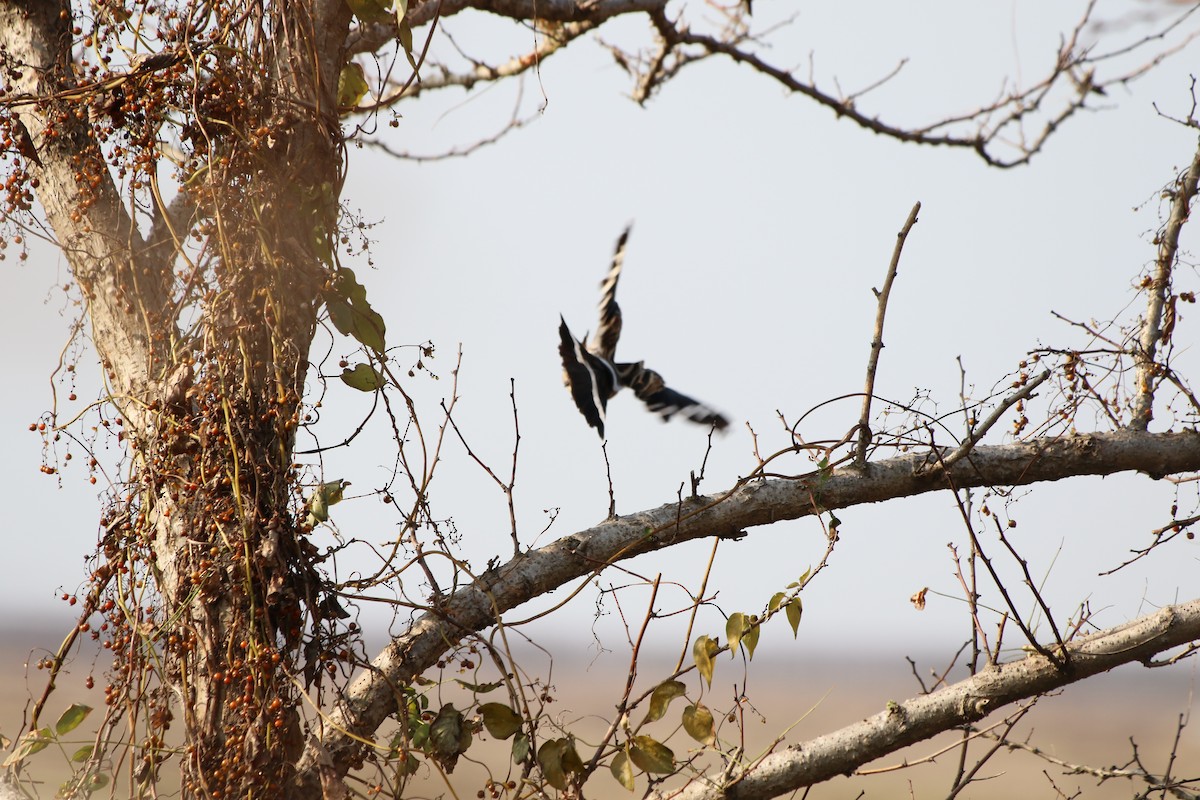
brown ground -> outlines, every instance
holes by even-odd
[[[1132,737],[1148,769],[1165,770],[1179,715],[1190,708],[1193,670],[1186,662],[1172,669],[1127,668],[1042,700],[1016,733],[1065,761],[1105,767],[1129,761]],[[801,741],[880,712],[888,702],[913,696],[916,682],[902,658],[881,662],[862,657],[835,660],[827,655],[817,658],[797,658],[789,663],[755,661],[748,692],[752,705],[745,705],[746,753],[759,754],[777,732],[794,724],[789,741]],[[1064,774],[1064,769],[1024,753],[999,755],[980,769],[979,780],[958,797],[975,799],[1080,797],[1098,800],[1135,797],[1146,786],[1125,779],[1098,784],[1094,776]],[[587,664],[555,664],[552,712],[585,743],[598,737],[627,672],[623,656],[609,655]],[[945,798],[958,755],[948,751],[932,763],[867,777],[839,778],[815,788],[807,797],[854,800],[862,791],[865,798]],[[56,644],[57,632],[10,632],[0,633],[0,733],[13,737],[18,730],[31,693],[40,694],[44,673],[32,672],[33,680],[27,682],[24,664],[34,643]],[[103,699],[99,689],[87,694],[81,684],[92,661],[80,658],[63,679],[42,720],[49,725],[68,703],[78,700],[99,706]],[[68,775],[65,755],[83,743],[82,737],[58,753],[53,747],[33,757],[33,774],[45,780],[44,798]],[[742,671],[732,660],[719,663],[713,690],[704,701],[715,709],[728,709]],[[1200,733],[1191,726],[1183,731],[1174,768],[1176,776],[1200,778]],[[451,779],[459,797],[474,797],[487,772],[463,759]],[[947,738],[921,744],[863,768],[870,771],[928,756],[952,740]],[[588,784],[592,798],[632,798],[606,772],[595,775]],[[425,778],[409,797],[452,797],[435,772]],[[508,743],[482,742],[468,755],[483,754],[493,765],[503,765]],[[667,717],[646,730],[665,737],[685,702],[680,699]],[[642,663],[640,685],[649,686],[667,667]],[[678,755],[686,750],[688,739],[681,733],[669,740]],[[725,725],[720,733],[727,742],[738,736],[735,726]],[[638,795],[646,784],[639,775]],[[976,757],[986,747],[973,748]],[[104,685],[98,668],[97,685]]]

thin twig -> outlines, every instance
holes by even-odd
[[[1018,391],[1002,400],[995,410],[981,423],[973,429],[966,439],[952,452],[941,460],[944,469],[950,467],[967,455],[983,437],[999,420],[1008,409],[1018,402],[1028,398],[1035,389],[1050,377],[1052,371],[1046,370],[1028,382]]]
[[[1028,567],[1028,561],[1019,554],[1015,548],[1009,541],[997,516],[993,514],[992,519],[1000,540],[1020,566],[1025,584],[1026,584],[1049,624],[1059,647],[1062,651],[1066,653],[1065,642],[1051,613],[1048,605],[1045,601],[1040,590],[1034,583]]]
[[[875,292],[878,299],[877,312],[873,338],[867,368],[862,410],[859,421],[856,463],[859,467],[865,467],[867,452],[872,436],[869,425],[871,405],[880,353],[883,347],[883,329],[887,304],[893,282],[897,273],[900,256],[908,234],[916,222],[922,204],[918,201],[913,207],[904,225],[897,235],[897,240],[882,289]]]
[[[520,439],[519,418],[515,395],[515,379],[510,378],[510,395],[512,406],[514,425],[514,440],[512,458],[512,464],[509,481],[505,489],[507,497],[511,528],[511,532],[514,548],[514,557],[520,555],[520,546],[514,498],[513,494],[515,486],[517,472],[518,454]]]
[[[1022,619],[1011,596],[991,561],[982,548],[960,495],[958,487],[949,472],[945,472],[948,484],[975,551],[989,573],[995,586],[1003,598],[1014,621],[1018,625],[1032,648],[1059,669],[1066,669],[1069,652],[1064,646],[1057,655],[1039,643],[1036,637]],[[931,446],[931,452],[942,462],[938,448]]]
[[[602,442],[602,451],[606,468],[606,472],[609,500],[608,519],[616,519],[615,495],[610,464],[607,451],[607,440]]]
[[[626,717],[631,708],[630,697],[636,681],[641,648],[650,622],[656,616],[654,608],[662,577],[660,572],[654,579],[651,590],[651,594],[640,629],[632,647],[631,657],[624,689],[621,699],[617,705],[617,712],[600,742],[595,749],[594,754],[586,766],[582,774],[586,776],[595,770],[606,753],[606,749],[619,727],[627,723]]]
[[[967,600],[969,612],[972,620],[973,634],[971,641],[973,658],[977,659],[981,650],[987,654],[989,659],[989,666],[994,666],[995,662],[991,660],[991,651],[987,636],[978,615],[978,602],[979,596],[974,581],[969,585],[962,571],[960,558],[956,546],[952,543],[947,544],[955,566],[954,572],[959,581]],[[973,552],[971,563],[973,567],[975,553]],[[978,644],[981,640],[983,644],[982,649]],[[975,670],[971,669],[973,675]]]

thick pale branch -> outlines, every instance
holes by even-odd
[[[1068,646],[1070,668],[1064,671],[1043,655],[1032,655],[1015,662],[991,667],[967,679],[934,692],[889,707],[870,718],[763,758],[749,773],[719,782],[696,781],[677,791],[650,794],[656,800],[717,800],[736,796],[740,800],[766,800],[854,771],[857,767],[919,741],[978,720],[1008,704],[1045,693],[1129,663],[1149,661],[1155,655],[1200,638],[1200,600],[1194,600],[1072,642]]]
[[[1178,179],[1174,188],[1170,216],[1159,237],[1159,248],[1154,275],[1147,288],[1148,300],[1146,315],[1142,322],[1141,334],[1135,356],[1137,367],[1137,394],[1133,400],[1131,428],[1135,430],[1146,430],[1153,415],[1153,400],[1155,387],[1160,374],[1155,359],[1156,350],[1164,335],[1163,323],[1164,309],[1169,291],[1172,271],[1178,250],[1180,233],[1189,216],[1191,204],[1197,193],[1200,182],[1200,147],[1198,147],[1191,164],[1186,173]]]
[[[608,521],[517,558],[440,600],[439,607],[417,620],[409,631],[393,640],[349,689],[345,701],[332,715],[326,739],[310,747],[299,767],[300,785],[313,786],[318,778],[318,759],[329,758],[343,775],[354,760],[358,745],[353,736],[368,738],[395,709],[400,688],[430,667],[450,647],[465,636],[488,627],[504,612],[619,560],[704,537],[737,535],[747,528],[866,503],[874,503],[947,488],[947,477],[932,454],[913,454],[872,463],[867,471],[850,466],[822,476],[815,473],[791,479],[746,480],[724,493],[696,498]],[[1190,432],[1161,434],[1117,432],[981,447],[949,468],[955,487],[1025,485],[1077,476],[1139,471],[1158,477],[1200,469],[1200,434]]]
[[[576,0],[443,0],[427,0],[410,8],[405,18],[412,27],[428,24],[437,16],[448,18],[466,10],[476,10],[519,20],[537,20],[548,22],[590,23],[593,27],[613,17],[665,8],[665,0],[598,0],[594,2],[580,2]],[[398,34],[394,25],[373,24],[354,29],[346,39],[347,54],[373,53],[395,42]]]
[[[144,244],[111,178],[102,153],[91,136],[87,122],[77,118],[67,100],[23,107],[20,113],[40,156],[38,198],[87,301],[96,348],[112,368],[118,405],[137,430],[143,418],[141,404],[124,402],[129,397],[145,398],[159,375],[164,338],[155,331],[169,300],[170,259],[144,259]],[[22,3],[8,1],[0,3],[0,44],[6,56],[6,67],[20,76],[13,81],[11,94],[50,97],[75,87],[70,64],[71,24],[66,2]]]

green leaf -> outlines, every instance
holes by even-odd
[[[332,289],[324,291],[323,296],[332,322],[339,332],[353,337],[366,346],[380,352],[385,351],[386,326],[382,317],[372,309],[366,298],[366,290],[357,280],[355,275],[351,269],[343,267],[338,269]]]
[[[775,612],[780,606],[787,596],[787,592],[778,592],[771,596],[768,606],[768,612]]]
[[[614,758],[610,766],[610,770],[615,779],[625,788],[632,793],[635,787],[633,768],[629,757],[625,751],[621,751]]]
[[[403,751],[398,756],[401,776],[409,776],[415,774],[421,769],[421,760],[411,751]]]
[[[81,724],[92,711],[92,707],[81,704],[73,704],[62,713],[55,724],[55,730],[58,735],[63,735],[73,730]]]
[[[327,309],[330,315],[330,320],[338,331],[344,335],[350,335],[353,328],[353,311],[349,302],[337,295],[326,293],[325,300]]]
[[[496,681],[479,684],[469,682],[458,679],[454,679],[456,683],[476,694],[481,694],[488,693],[504,685],[502,681]]]
[[[674,755],[671,749],[651,737],[643,735],[633,737],[630,758],[637,767],[647,773],[670,774],[674,771]]]
[[[562,765],[562,738],[544,742],[537,752],[537,762],[547,782],[553,787],[561,791],[567,788],[567,775]]]
[[[392,20],[391,3],[387,0],[346,0],[347,4],[358,19],[364,23],[373,23],[386,24]]]
[[[413,36],[410,24],[406,19],[398,23],[397,28],[398,37],[407,59],[414,72],[418,70],[417,63],[413,55]]]
[[[394,0],[392,7],[398,25],[402,23],[406,17],[408,6],[408,0]]]
[[[73,753],[70,760],[75,763],[81,763],[85,762],[91,758],[94,749],[94,745],[90,744],[82,747]]]
[[[583,771],[583,763],[569,738],[560,738],[545,742],[539,749],[537,755],[537,761],[548,783],[553,787],[562,791],[566,790],[569,780],[569,773],[579,773]]]
[[[800,598],[796,597],[787,604],[785,611],[788,620],[793,630],[794,638],[798,637],[798,626],[800,622],[802,614],[802,602]]]
[[[521,730],[522,724],[522,719],[510,706],[500,703],[487,703],[478,707],[485,727],[490,734],[497,739],[502,740],[509,738]]]
[[[686,692],[686,685],[678,680],[670,680],[659,684],[652,692],[648,711],[643,724],[655,721],[664,717],[671,701],[677,697],[683,696]]]
[[[568,738],[563,740],[566,745],[563,751],[562,762],[567,771],[578,774],[584,772],[584,764],[573,743],[573,738]]]
[[[742,643],[746,650],[748,658],[752,660],[759,638],[761,630],[761,626],[757,624],[759,618],[755,615],[751,615],[748,620],[748,626],[742,637]]]
[[[362,363],[355,365],[353,369],[345,368],[339,377],[346,385],[363,392],[373,392],[386,385],[386,378],[378,371],[368,364]]]
[[[385,342],[386,326],[382,316],[368,306],[364,308],[359,304],[352,305],[353,317],[352,335],[360,342],[376,351],[382,353],[386,348]]]
[[[344,486],[350,485],[346,481],[339,479],[320,484],[308,500],[308,516],[306,520],[310,527],[314,527],[319,523],[328,521],[329,517],[328,507],[337,503],[343,499]]]
[[[686,706],[682,716],[682,724],[687,734],[697,741],[710,746],[716,741],[714,717],[710,710],[701,703]]]
[[[369,86],[365,78],[363,67],[359,63],[351,62],[343,67],[339,75],[337,103],[340,109],[348,110],[356,107],[369,90]]]
[[[430,756],[447,772],[452,772],[460,755],[468,750],[473,739],[469,726],[465,725],[463,714],[455,708],[452,703],[445,703],[429,727]]]
[[[410,719],[409,727],[411,736],[411,748],[417,750],[426,751],[429,742],[431,730],[430,724],[418,719],[414,720]]]
[[[528,757],[530,750],[530,741],[527,735],[523,733],[519,733],[514,738],[512,748],[512,756],[513,762],[519,764],[524,762]]]
[[[445,703],[430,725],[429,740],[435,754],[444,757],[456,756],[465,751],[464,742],[464,734],[469,737],[470,733],[464,724],[464,719],[462,713],[456,709],[452,703]],[[465,741],[469,747],[469,738]]]
[[[719,650],[717,643],[707,635],[702,635],[696,639],[693,648],[693,658],[699,672],[705,679],[709,687],[711,686],[714,664],[713,658]]]
[[[357,280],[356,275],[350,267],[340,267],[337,272],[335,287],[337,293],[351,303],[366,303],[366,291],[364,286]]]
[[[731,658],[736,655],[740,641],[748,626],[746,616],[740,612],[735,612],[728,617],[726,625],[726,635]]]

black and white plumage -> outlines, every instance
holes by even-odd
[[[653,411],[659,414],[665,421],[678,414],[694,422],[721,430],[728,426],[728,420],[723,415],[694,399],[667,387],[660,373],[644,367],[644,362],[618,363],[615,359],[615,352],[622,327],[622,315],[615,296],[630,230],[628,226],[618,239],[610,269],[601,285],[600,322],[595,334],[582,340],[575,339],[560,315],[560,350],[564,371],[564,382],[570,390],[575,403],[589,425],[597,429],[600,437],[605,438],[606,404],[622,387],[627,387]]]

